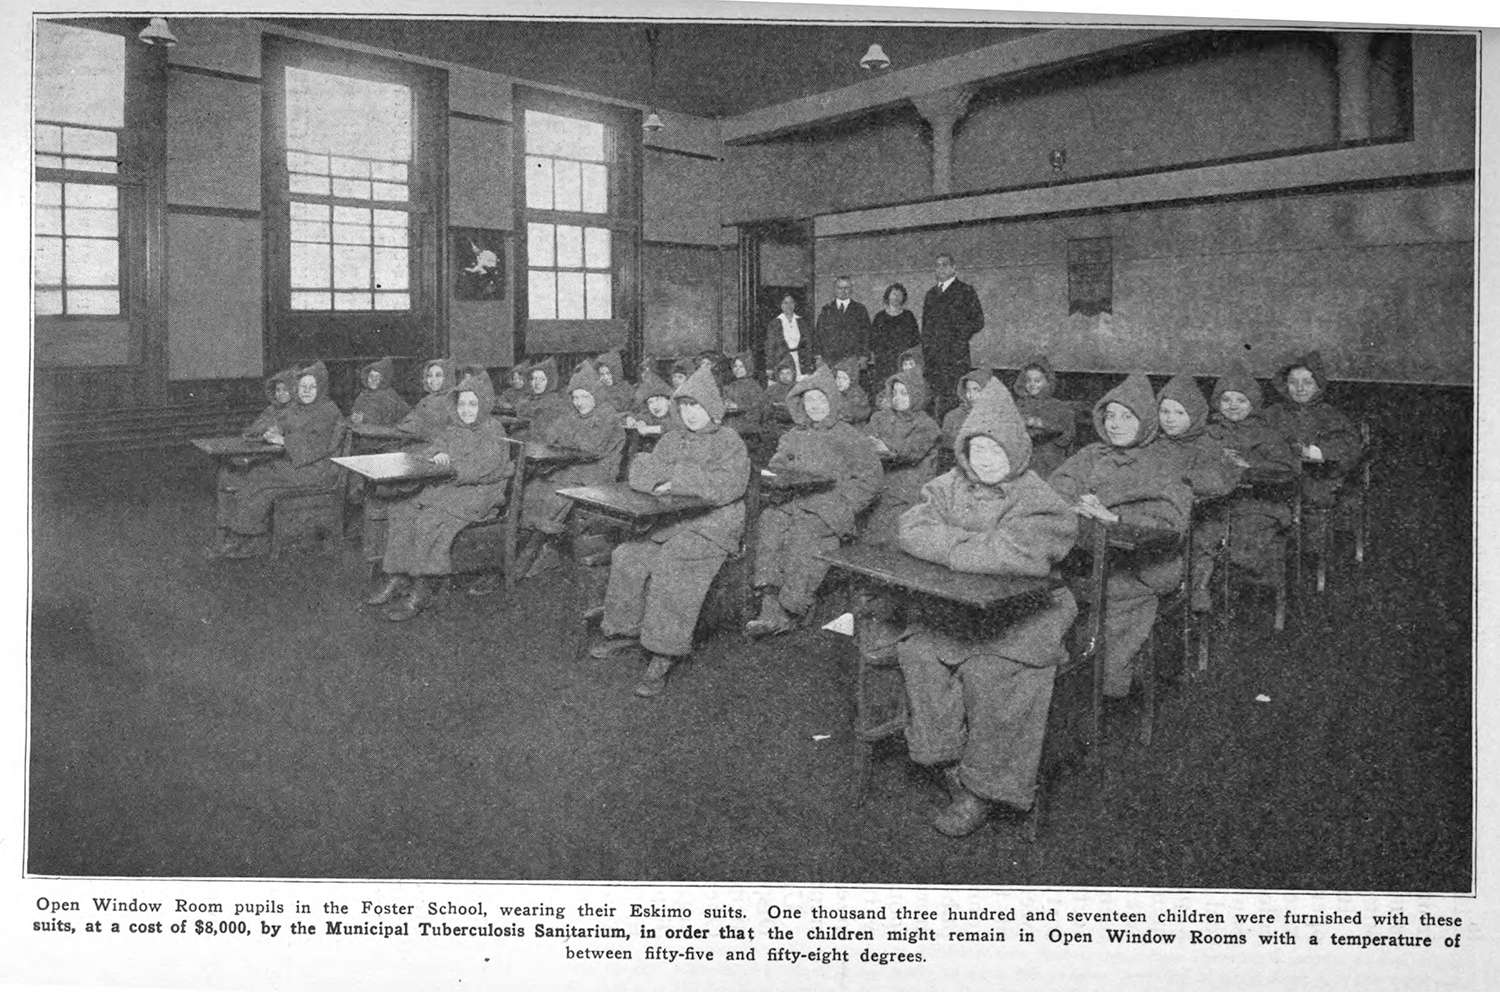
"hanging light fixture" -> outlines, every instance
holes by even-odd
[[[653,133],[661,131],[665,126],[656,108],[657,54],[659,39],[659,28],[649,25],[645,30],[649,53],[650,78],[648,98],[650,104],[649,111],[643,123],[643,128],[646,132]]]
[[[872,43],[867,51],[860,61],[860,67],[865,70],[883,70],[890,67],[890,60],[878,43]]]
[[[178,43],[178,39],[173,35],[168,26],[167,19],[161,16],[154,16],[149,19],[148,25],[139,32],[138,37],[140,41],[149,45],[159,45],[169,49]]]

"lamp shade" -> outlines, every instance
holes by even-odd
[[[650,132],[656,132],[664,129],[664,124],[661,118],[655,109],[652,109],[645,118],[643,124],[643,130]]]
[[[872,43],[860,62],[861,69],[872,70],[885,69],[890,66],[890,60],[878,43]]]
[[[147,44],[158,45],[169,48],[176,45],[178,40],[171,32],[165,17],[158,16],[150,18],[148,25],[139,32],[138,36],[141,41]]]

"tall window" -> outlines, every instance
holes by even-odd
[[[35,121],[33,259],[35,313],[39,316],[120,315],[122,311],[121,151],[125,119],[126,41],[124,36],[40,20],[37,24],[34,114]]]
[[[572,218],[576,223],[560,223],[561,215],[606,215],[609,211],[610,168],[609,133],[604,124],[527,109],[524,116],[526,152],[526,202],[528,210],[546,212],[546,219],[527,221],[529,316],[534,319],[610,319],[613,315],[613,281],[611,265],[611,231],[606,227],[588,225],[586,218]]]
[[[285,70],[286,118],[285,155],[289,240],[289,304],[294,311],[405,311],[411,309],[410,178],[413,141],[413,96],[409,86],[347,77],[288,66]]]

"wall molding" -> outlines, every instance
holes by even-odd
[[[199,216],[228,218],[259,221],[263,219],[262,211],[258,209],[225,207],[187,204],[168,204],[166,209],[169,215]]]
[[[172,63],[168,62],[169,71],[177,72],[250,85],[259,86],[263,83],[261,77],[253,76],[186,64]]]
[[[514,121],[469,112],[449,109],[447,116],[451,119],[458,119],[507,127],[514,127]]]
[[[654,145],[644,145],[645,151],[715,162],[724,162],[724,157],[702,153]]]
[[[703,243],[662,240],[642,239],[641,244],[643,248],[697,249],[716,252],[727,246],[711,243]],[[726,247],[736,247],[732,245]]]

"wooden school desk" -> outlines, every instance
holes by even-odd
[[[284,446],[271,444],[258,438],[249,438],[239,435],[192,439],[191,443],[198,450],[210,456],[221,460],[239,458],[252,460],[259,458],[272,457],[284,454]]]
[[[1233,495],[1238,497],[1249,496],[1267,497],[1286,502],[1291,510],[1297,575],[1300,583],[1301,523],[1302,512],[1301,503],[1300,474],[1296,470],[1259,466],[1253,466],[1243,470],[1240,481]],[[1230,593],[1230,574],[1232,569],[1233,543],[1233,512],[1225,511],[1224,563],[1222,580],[1223,612],[1225,628],[1232,621],[1233,611]],[[1284,565],[1275,587],[1276,599],[1273,629],[1279,631],[1284,629],[1288,590]],[[1298,584],[1297,590],[1300,597],[1301,590]]]
[[[438,466],[428,458],[403,451],[335,457],[333,461],[364,479],[363,522],[361,533],[361,550],[363,559],[369,564],[373,573],[377,572],[384,558],[387,522],[386,511],[391,503],[410,494],[411,486],[400,486],[404,483],[419,484],[427,480],[445,478],[454,474],[454,468]],[[381,498],[374,494],[379,485],[395,485],[399,487],[396,498]]]

